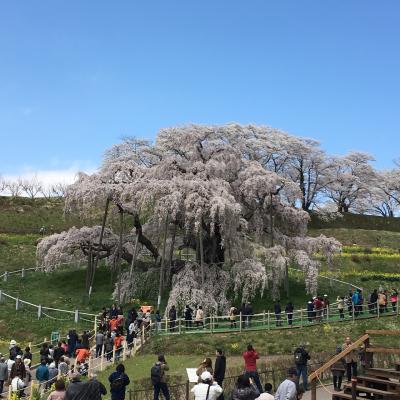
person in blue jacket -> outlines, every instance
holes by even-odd
[[[41,362],[40,366],[37,368],[36,373],[36,378],[39,382],[39,386],[44,389],[46,388],[47,382],[49,379],[49,370],[46,364],[46,360],[45,362],[44,358]]]

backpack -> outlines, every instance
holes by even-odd
[[[294,360],[295,364],[300,364],[300,365],[305,363],[305,360],[303,352],[300,350],[296,350],[294,354]]]
[[[125,386],[125,382],[123,378],[123,375],[120,375],[119,377],[112,381],[111,386],[111,390],[117,391],[121,389]]]
[[[153,385],[155,385],[161,382],[162,376],[162,369],[160,364],[155,364],[151,369],[151,380]]]

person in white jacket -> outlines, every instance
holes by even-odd
[[[195,385],[191,390],[194,395],[195,400],[217,400],[220,395],[222,394],[223,390],[217,383],[213,381],[213,378],[210,372],[205,371],[200,375],[201,382]]]

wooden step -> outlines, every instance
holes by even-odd
[[[373,376],[378,378],[380,377],[389,378],[400,379],[400,371],[397,371],[393,369],[375,368],[370,368],[365,370],[365,374],[369,376]]]
[[[332,399],[338,398],[348,400],[352,400],[352,398],[351,394],[349,394],[342,392],[334,392],[334,394],[332,394]],[[365,400],[365,398],[363,397],[356,397],[356,400]]]
[[[400,394],[395,392],[391,392],[373,388],[365,386],[359,385],[357,383],[356,388],[356,392],[359,393],[368,393],[380,396],[381,397],[399,398]],[[351,390],[352,386],[351,384],[347,384],[343,387],[346,389]]]
[[[387,387],[385,388],[391,388],[394,390],[400,390],[400,382],[392,381],[387,378],[385,379],[381,379],[371,376],[357,376],[357,381],[360,382],[377,384],[382,385]]]

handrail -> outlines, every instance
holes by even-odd
[[[319,377],[319,375],[325,371],[338,361],[354,350],[359,348],[359,346],[363,343],[368,339],[369,339],[369,334],[365,334],[357,340],[344,350],[340,353],[338,354],[329,361],[315,371],[310,374],[309,379],[310,381],[314,380]]]

